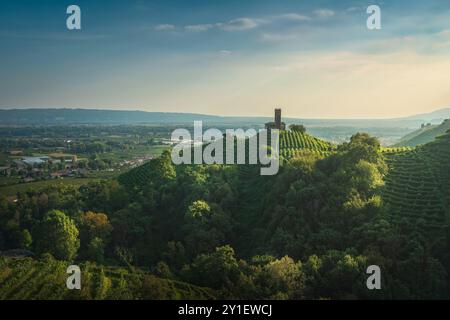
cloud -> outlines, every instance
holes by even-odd
[[[260,40],[264,42],[278,42],[291,41],[296,39],[296,35],[292,34],[288,34],[272,33],[263,33],[261,36]]]
[[[327,18],[331,17],[335,15],[335,12],[331,10],[327,9],[320,9],[315,11],[314,12],[314,13],[317,17],[322,18]]]
[[[298,22],[311,21],[313,18],[307,15],[292,12],[276,15],[263,19],[244,17],[233,19],[226,22],[220,22],[212,24],[199,24],[185,25],[184,30],[188,32],[205,32],[214,29],[218,29],[229,32],[235,32],[248,30],[257,28],[263,24],[270,24],[281,20]],[[317,18],[327,18],[335,15],[334,11],[327,9],[320,9],[313,12],[314,16]],[[171,24],[161,24],[154,27],[154,30],[159,31],[168,31],[176,29],[175,25]],[[267,34],[263,36],[263,40],[273,41],[273,40],[277,41],[279,39],[274,39],[273,35]],[[292,36],[287,37],[292,39]],[[281,38],[286,38],[282,36]]]
[[[362,44],[359,48],[364,52],[375,53],[390,53],[402,51],[413,52],[417,54],[428,55],[433,55],[450,54],[450,29],[443,29],[433,33],[423,34],[425,33],[417,34],[403,35],[380,39],[376,41],[372,41],[366,44]]]
[[[220,22],[213,24],[200,24],[188,25],[184,26],[184,30],[188,32],[204,32],[208,31],[212,29],[219,29],[225,31],[231,32],[236,31],[240,31],[252,29],[257,27],[265,21],[260,19],[246,18],[238,18],[225,22]],[[173,30],[175,27],[172,25],[160,25],[155,29],[159,31]],[[293,17],[290,18],[293,19]]]
[[[296,13],[286,13],[288,14],[283,14],[277,17],[280,19],[283,19],[293,21],[307,21],[311,20],[311,18],[305,15],[303,15]]]
[[[227,50],[220,50],[219,53],[221,57],[224,57],[229,56],[233,53],[231,51]]]
[[[450,38],[450,29],[444,29],[439,31],[435,34],[438,36],[446,37],[447,39]]]
[[[271,86],[271,90],[258,90],[263,93],[268,92],[279,97],[287,97],[279,104],[290,105],[302,104],[302,112],[309,112],[316,115],[317,111],[328,117],[391,117],[415,112],[429,105],[444,105],[449,98],[448,84],[450,80],[450,74],[446,71],[450,69],[449,55],[429,56],[407,51],[384,54],[370,54],[341,51],[332,52],[317,52],[302,54],[294,54],[290,57],[279,58],[281,64],[274,65],[271,69],[279,75],[274,78],[274,84],[279,83],[278,87]],[[260,97],[262,101],[270,99],[267,95]]]
[[[349,13],[350,13],[358,11],[365,10],[364,8],[360,7],[353,6],[348,8],[345,11]]]
[[[237,18],[239,19],[235,19],[228,21],[230,22],[216,24],[216,26],[225,31],[241,31],[255,28],[263,21],[249,18]]]
[[[200,24],[196,25],[188,25],[183,28],[187,31],[196,32],[203,32],[213,28],[214,26],[211,24]]]
[[[154,30],[159,31],[170,31],[175,29],[175,26],[171,24],[159,24],[154,27]]]

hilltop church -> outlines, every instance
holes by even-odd
[[[275,129],[281,130],[285,130],[286,126],[284,122],[281,122],[281,110],[282,109],[279,108],[275,109],[275,117],[274,122],[269,122],[265,124],[265,128],[268,130]]]

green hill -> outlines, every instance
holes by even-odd
[[[437,137],[446,133],[450,128],[450,120],[448,119],[439,125],[432,125],[426,126],[409,134],[402,138],[400,142],[394,145],[396,147],[404,147],[406,146],[413,147],[431,142]]]
[[[300,155],[302,152],[307,151],[315,153],[319,155],[328,155],[335,149],[334,145],[330,143],[312,136],[308,134],[304,133],[289,131],[282,131],[280,139],[280,149],[281,157],[288,159]]]
[[[439,136],[435,141],[411,150],[393,153],[384,153],[389,167],[383,198],[389,206],[388,210],[391,218],[397,222],[405,221],[415,224],[423,231],[425,236],[441,237],[439,230],[443,231],[450,221],[450,134]]]
[[[33,300],[92,299],[113,299],[129,300],[142,299],[214,299],[212,290],[198,287],[182,282],[158,278],[140,270],[131,272],[124,268],[101,267],[88,263],[81,264],[80,268],[82,272],[81,285],[81,290],[67,290],[66,285],[68,263],[51,259],[44,261],[39,261],[28,258],[22,259],[0,258],[0,300]]]
[[[336,146],[329,142],[317,138],[305,133],[286,131],[282,131],[280,137],[280,158],[286,160],[295,157],[300,156],[304,153],[313,153],[319,156],[326,156],[332,153],[336,148]],[[146,163],[123,174],[118,178],[119,182],[129,187],[137,186],[141,186],[152,180],[156,171],[158,171],[158,168],[164,165],[164,162],[159,159],[155,159]],[[246,145],[246,149],[248,150],[248,145]],[[224,146],[224,152],[226,149],[224,144]],[[246,153],[248,156],[248,151]],[[226,155],[224,155],[225,160]]]

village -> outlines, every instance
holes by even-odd
[[[95,159],[81,158],[74,154],[52,153],[47,155],[29,156],[23,156],[23,150],[10,150],[9,154],[13,159],[6,165],[0,167],[0,177],[7,178],[13,178],[19,183],[28,183],[38,181],[68,178],[84,178],[96,173],[110,173],[119,172],[124,169],[134,168],[154,158],[148,155],[144,156],[139,156],[129,160],[121,160],[115,163],[103,161]]]

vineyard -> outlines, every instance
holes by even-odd
[[[150,168],[151,161],[150,161],[121,175],[118,177],[118,181],[122,184],[129,187],[140,186],[147,184],[150,180],[151,174],[151,166]]]
[[[301,156],[306,151],[309,153],[313,153],[319,156],[326,156],[332,153],[335,148],[333,144],[319,139],[304,133],[288,131],[281,131],[280,143],[281,157],[285,159]]]
[[[320,157],[324,157],[330,155],[335,150],[336,146],[328,142],[319,139],[304,133],[288,131],[281,131],[280,138],[280,156],[281,160],[286,160],[308,154],[314,154]],[[158,159],[148,162],[141,166],[133,169],[123,174],[119,178],[119,182],[131,188],[135,186],[140,186],[144,185],[151,180],[153,172],[158,166]],[[249,145],[247,140],[245,147],[246,151],[246,161],[248,164]],[[226,160],[226,145],[224,140],[224,163]],[[237,161],[236,144],[235,146],[235,162]],[[270,136],[267,143],[270,144]]]
[[[415,149],[412,147],[382,147],[381,150],[382,153],[386,155],[387,154],[397,154],[399,153],[412,151]]]
[[[389,172],[386,178],[386,185],[383,197],[389,206],[389,212],[391,219],[398,222],[407,221],[417,225],[424,235],[439,235],[443,228],[447,227],[450,219],[450,135],[446,135],[429,144],[412,149],[403,149],[399,152],[384,152],[389,168]]]
[[[135,271],[131,272],[127,269],[108,267],[100,267],[94,264],[86,263],[80,265],[81,271],[81,290],[67,290],[66,285],[67,276],[66,271],[68,263],[51,259],[44,261],[37,261],[29,258],[21,259],[0,258],[0,300],[23,300],[30,299],[35,300],[88,299],[95,299],[100,300],[105,299],[120,300],[135,299],[213,299],[212,291],[180,282],[158,278],[142,271]]]

